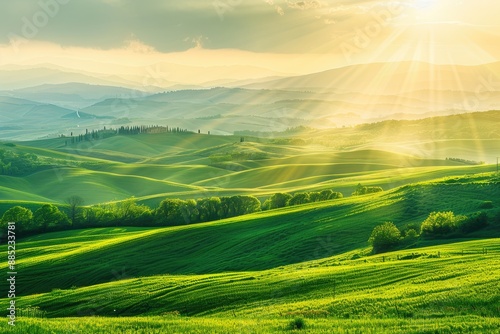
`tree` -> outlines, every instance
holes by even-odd
[[[238,212],[240,215],[247,214],[260,211],[261,209],[261,204],[259,200],[256,197],[248,195],[241,195],[243,196],[239,196],[240,200],[240,204],[241,206],[239,211]]]
[[[196,223],[200,221],[199,218],[199,211],[197,207],[197,203],[196,201],[192,199],[188,199],[181,204],[180,209],[182,215],[184,220],[186,224]]]
[[[297,193],[288,201],[288,205],[290,206],[303,204],[311,202],[310,201],[309,194],[307,193]]]
[[[488,215],[484,212],[477,212],[468,217],[462,221],[461,222],[458,227],[462,232],[467,233],[471,233],[479,230],[487,226],[488,224]]]
[[[213,197],[209,198],[197,199],[197,208],[199,217],[199,221],[204,222],[209,221],[213,221],[219,219],[220,215],[221,205],[221,201],[219,197]]]
[[[291,195],[287,193],[275,193],[264,202],[263,207],[265,209],[272,209],[281,208],[287,206],[288,201],[292,198],[292,195]]]
[[[321,193],[319,192],[310,192],[309,195],[310,202],[318,202],[322,200],[321,197]]]
[[[331,189],[327,189],[320,192],[320,199],[321,201],[325,201],[331,199],[331,195],[332,197],[334,193]]]
[[[1,219],[1,224],[3,231],[9,222],[16,222],[16,228],[20,231],[28,231],[34,229],[33,220],[33,215],[32,211],[26,208],[19,206],[14,206],[6,211],[3,215]]]
[[[401,233],[397,227],[391,222],[385,222],[384,224],[376,226],[373,230],[368,242],[372,245],[374,253],[378,253],[386,251],[391,249],[398,245],[401,239]]]
[[[109,204],[104,204],[91,207],[84,210],[84,219],[87,225],[94,225],[103,227],[106,226],[111,226],[116,225],[118,221],[117,210],[116,204],[113,203]]]
[[[129,225],[136,224],[141,225],[145,223],[151,219],[151,210],[148,206],[144,205],[138,205],[136,199],[133,197],[125,200],[116,204],[115,209],[116,219],[122,224]]]
[[[381,187],[377,186],[367,187],[360,184],[358,184],[356,190],[351,194],[354,196],[364,195],[367,194],[379,192],[383,191],[383,189]]]
[[[459,223],[465,218],[461,216],[455,216],[453,212],[449,211],[447,212],[433,212],[429,214],[428,218],[422,223],[421,228],[421,233],[428,236],[443,236],[452,232],[456,230]]]
[[[344,197],[342,193],[340,192],[333,192],[328,199],[339,199]]]
[[[68,218],[64,213],[59,210],[59,208],[54,205],[50,204],[46,204],[41,207],[35,211],[33,218],[35,223],[37,227],[41,227],[42,229],[46,229],[56,227],[69,226],[70,222]]]
[[[185,218],[181,210],[181,206],[185,205],[185,201],[178,199],[165,199],[160,203],[158,207],[155,211],[155,221],[161,225],[180,225],[186,222]]]
[[[69,216],[72,225],[75,226],[77,222],[77,218],[81,218],[81,206],[83,205],[84,201],[80,196],[74,195],[66,199],[66,204],[68,204]]]

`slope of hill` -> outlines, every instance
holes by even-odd
[[[361,259],[350,259],[347,254],[261,271],[226,272],[221,274],[136,276],[124,270],[121,278],[111,282],[92,286],[54,291],[38,295],[22,297],[19,302],[25,307],[29,305],[38,307],[50,317],[88,315],[111,316],[160,315],[169,312],[178,312],[184,316],[206,316],[229,317],[236,314],[249,318],[265,316],[278,318],[285,313],[315,318],[404,318],[452,317],[466,310],[470,316],[495,317],[499,300],[494,291],[497,283],[495,278],[500,272],[499,262],[494,260],[500,251],[499,239],[485,239],[393,252],[377,256],[366,256]]]
[[[319,190],[333,188],[347,195],[351,194],[358,183],[368,183],[388,189],[410,182],[422,181],[438,177],[493,170],[490,165],[470,166],[459,161],[445,160],[446,155],[428,159],[388,151],[373,149],[368,146],[346,151],[339,151],[337,147],[314,145],[295,145],[248,137],[246,142],[240,142],[240,137],[193,134],[164,134],[116,136],[101,140],[71,144],[67,138],[29,142],[3,148],[21,154],[35,154],[41,167],[32,171],[37,174],[18,176],[2,175],[1,213],[12,200],[29,201],[45,199],[50,202],[63,203],[69,196],[80,195],[88,205],[102,202],[122,200],[133,196],[154,206],[165,197],[196,198],[200,197],[241,194],[251,194],[263,198],[277,192],[289,192]],[[337,145],[342,144],[342,139],[331,139]],[[451,148],[443,144],[443,149]],[[356,135],[351,131],[347,135]],[[329,136],[321,136],[322,140]]]
[[[46,292],[54,288],[68,289],[72,286],[87,286],[113,280],[112,268],[125,268],[129,276],[145,276],[165,274],[197,274],[235,271],[262,270],[341,254],[366,247],[367,241],[373,228],[386,221],[394,221],[399,227],[421,222],[433,211],[452,211],[458,214],[471,214],[481,210],[481,205],[486,201],[491,201],[490,215],[498,214],[500,192],[497,181],[489,173],[460,178],[447,178],[433,182],[407,186],[387,192],[286,208],[207,223],[156,229],[134,230],[130,233],[125,229],[86,230],[46,234],[23,240],[18,251],[18,269],[31,274],[19,278],[19,295]],[[477,232],[475,236],[491,237],[498,234],[498,222],[484,230]],[[58,272],[57,279],[49,273]]]
[[[63,329],[84,332],[98,325],[102,333],[131,330],[140,333],[181,333],[197,331],[231,333],[237,328],[239,333],[284,332],[298,316],[310,332],[321,333],[340,331],[391,333],[421,333],[429,328],[440,333],[491,333],[498,328],[498,278],[500,267],[497,258],[500,251],[499,239],[486,239],[500,235],[498,220],[485,229],[469,236],[486,238],[481,240],[421,240],[418,247],[372,256],[365,244],[372,226],[391,218],[400,226],[421,221],[430,210],[451,210],[463,214],[475,212],[484,200],[491,199],[494,207],[489,213],[498,215],[499,180],[483,174],[436,180],[431,182],[406,186],[386,193],[276,210],[212,223],[162,229],[126,228],[92,229],[52,233],[18,240],[18,270],[28,274],[17,277],[17,312],[23,315],[16,327],[17,332],[41,332]],[[99,316],[90,323],[84,318],[52,318]],[[0,306],[7,308],[8,299],[1,298]]]

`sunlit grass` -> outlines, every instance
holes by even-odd
[[[191,318],[168,316],[160,317],[106,318],[99,317],[46,319],[27,318],[20,319],[15,328],[8,329],[6,322],[1,323],[0,328],[13,333],[47,334],[52,333],[84,333],[107,334],[112,333],[135,334],[194,334],[203,333],[232,334],[237,333],[246,334],[269,333],[291,333],[287,326],[291,318],[267,319],[240,319],[232,317],[224,318]],[[493,333],[500,324],[499,318],[493,318],[470,316],[458,316],[439,320],[429,319],[352,319],[348,320],[328,319],[307,319],[305,333],[311,333],[328,334],[332,333],[347,334],[354,333],[381,334],[404,334],[437,333],[447,334],[464,333]]]

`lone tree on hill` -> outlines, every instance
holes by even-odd
[[[401,239],[401,233],[399,229],[391,222],[385,222],[384,224],[376,226],[373,231],[368,241],[372,246],[374,253],[378,253],[390,250],[391,249],[398,245]]]

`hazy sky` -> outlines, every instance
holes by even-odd
[[[500,27],[498,18],[500,0],[408,0],[404,1],[328,0],[185,0],[180,1],[128,0],[0,0],[0,65],[50,63],[77,68],[79,64],[88,70],[106,71],[104,64],[116,64],[134,66],[163,62],[205,66],[235,64],[258,66],[280,73],[303,73],[362,62],[404,60],[422,60],[440,63],[454,63],[471,64],[500,60]]]

